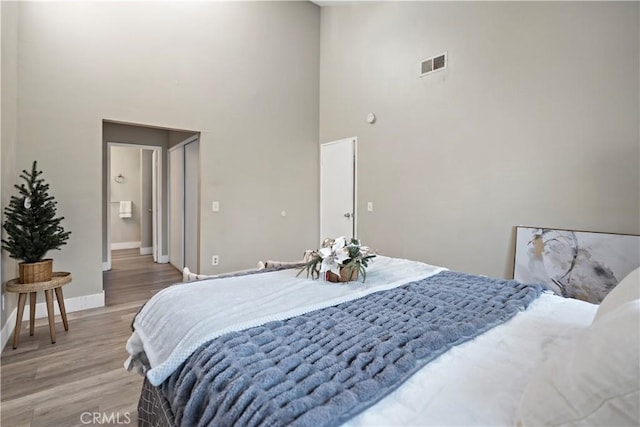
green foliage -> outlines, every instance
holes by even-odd
[[[24,170],[20,176],[26,183],[14,186],[19,192],[19,196],[12,196],[9,204],[4,211],[6,219],[2,227],[7,233],[7,239],[2,239],[2,248],[9,252],[10,257],[30,263],[41,261],[49,250],[60,249],[61,245],[65,245],[71,233],[64,230],[60,224],[64,217],[55,218],[57,202],[48,193],[49,186],[39,176],[43,173],[37,170],[37,162],[34,160],[31,172]]]
[[[297,278],[302,272],[306,272],[308,278],[311,274],[311,278],[315,280],[319,278],[320,272],[320,266],[322,262],[322,259],[320,255],[316,250],[311,254],[311,258],[299,272],[296,276]]]
[[[357,268],[364,283],[366,280],[366,269],[370,260],[376,256],[374,253],[363,253],[361,250],[361,245],[359,239],[352,238],[350,242],[346,247],[349,252],[349,259],[345,261],[343,265],[349,269],[349,277],[351,277],[352,271]]]

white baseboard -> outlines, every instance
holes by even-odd
[[[169,255],[161,255],[158,260],[157,262],[160,263],[169,263]]]
[[[65,309],[67,313],[90,309],[105,306],[105,296],[103,290],[100,293],[64,299]],[[6,345],[15,327],[16,321],[17,307],[9,316],[5,325],[2,329],[2,349]],[[36,319],[47,317],[46,302],[36,303],[36,311],[35,315]],[[28,320],[28,314],[30,311],[30,305],[26,303],[22,320]],[[55,315],[60,315],[59,307],[56,299],[54,295],[54,311]]]
[[[102,265],[102,271],[107,271],[111,270],[111,263],[110,261],[108,262],[103,262]]]
[[[149,255],[153,253],[153,247],[140,247],[140,255]]]
[[[9,315],[5,324],[0,333],[1,335],[1,344],[3,349],[8,341],[15,327],[17,311],[17,306]]]
[[[111,250],[130,249],[136,248],[140,248],[141,247],[141,243],[142,242],[139,241],[135,242],[123,242],[111,243]]]
[[[105,306],[105,295],[103,290],[100,293],[69,298],[64,298],[65,308],[67,313],[101,307]],[[46,302],[36,303],[36,313],[34,317],[39,318],[47,317]],[[54,297],[54,313],[59,316],[60,313],[57,301]],[[25,312],[28,312],[27,308],[28,304],[25,307]]]

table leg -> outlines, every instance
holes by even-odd
[[[65,331],[68,331],[69,329],[66,313],[63,295],[61,286],[57,288],[55,288],[56,299],[57,299]]]
[[[47,289],[49,290],[45,290],[45,293],[49,325],[51,341],[53,345],[56,341],[55,321],[54,318],[53,297],[53,294],[51,289]]]
[[[16,349],[18,345],[21,326],[22,319],[24,311],[24,308],[26,300],[26,293],[19,293],[17,316],[16,323],[14,331],[13,345],[13,349]]]
[[[36,308],[36,302],[37,292],[31,292],[30,295],[30,336],[34,335],[35,314]]]

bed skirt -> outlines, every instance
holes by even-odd
[[[168,401],[161,392],[161,389],[150,384],[145,377],[143,384],[141,394],[138,405],[138,426],[143,427],[171,427],[175,426],[175,419]]]

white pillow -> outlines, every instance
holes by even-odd
[[[541,368],[535,372],[526,387],[516,414],[516,426],[639,426],[640,419],[640,299],[626,303],[603,317],[580,333],[573,340],[550,355]]]
[[[630,273],[616,285],[616,287],[612,290],[608,294],[601,303],[594,318],[594,322],[606,315],[608,313],[628,302],[640,298],[640,267]]]

